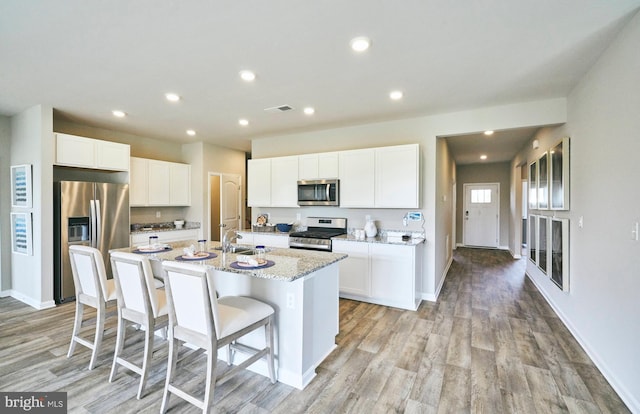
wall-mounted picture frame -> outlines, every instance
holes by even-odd
[[[537,264],[540,269],[546,276],[548,268],[548,217],[544,216],[538,216],[537,218],[538,222],[537,227],[538,232],[537,241],[538,241],[537,248],[538,257]]]
[[[546,151],[538,160],[537,197],[537,208],[540,210],[547,210],[549,207],[549,155]]]
[[[537,239],[538,235],[537,228],[537,215],[530,215],[528,219],[528,235],[529,239],[528,242],[529,256],[529,260],[533,263],[537,265],[538,261],[538,254]]]
[[[24,165],[19,165],[11,166],[11,201],[13,207],[22,208],[32,208],[32,177],[31,173],[32,169],[32,165],[26,164]]]
[[[569,290],[569,219],[550,218],[549,243],[550,250],[549,261],[549,271],[551,279],[559,288],[566,292],[570,291]]]
[[[569,137],[564,137],[557,144],[550,149],[549,154],[549,160],[550,204],[549,208],[553,210],[569,210],[569,194],[570,196],[569,185],[570,181],[569,176],[570,172],[569,141]]]
[[[538,174],[537,161],[535,161],[529,164],[528,185],[529,192],[528,199],[529,209],[538,209],[537,196],[538,189],[537,182]]]
[[[12,252],[18,254],[27,255],[31,256],[33,254],[32,241],[32,213],[15,213],[11,213],[11,218]]]

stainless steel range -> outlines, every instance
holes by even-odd
[[[289,235],[289,247],[303,249],[327,251],[332,251],[331,238],[347,233],[347,218],[342,218],[307,217],[307,230],[300,232],[294,232]]]

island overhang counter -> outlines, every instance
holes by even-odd
[[[191,260],[192,263],[208,266],[212,271],[217,292],[220,297],[233,295],[253,297],[271,305],[275,310],[275,340],[276,372],[278,381],[302,390],[315,377],[315,369],[336,347],[335,338],[339,331],[339,262],[348,256],[344,254],[305,250],[269,248],[265,258],[275,263],[271,267],[252,269],[239,269],[232,267],[238,255],[219,251],[219,243],[211,242],[208,251],[218,256],[205,260]],[[172,243],[172,250],[148,254],[156,277],[162,277],[161,262],[167,260],[182,260],[183,248],[192,245],[198,246],[197,241]],[[253,347],[264,347],[264,335],[255,332],[244,337],[242,342]],[[248,369],[268,377],[267,364],[263,359],[251,365]],[[237,351],[233,363],[239,363],[248,357]],[[220,352],[217,358],[226,361],[226,352]],[[116,250],[134,252],[136,248],[125,248]]]

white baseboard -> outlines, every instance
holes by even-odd
[[[524,273],[535,286],[574,337],[605,378],[627,406],[631,412],[640,413],[640,401],[628,389],[625,385],[618,381],[595,351],[592,350],[589,345],[581,336],[578,331],[571,323],[570,319],[560,310],[546,293],[542,286],[537,283],[536,279],[527,272]]]
[[[5,291],[5,292],[9,292],[9,296],[10,296],[38,310],[41,310],[55,307],[56,305],[53,300],[42,302],[27,296],[19,292],[13,290]]]
[[[495,247],[485,246],[469,246],[459,243],[457,243],[456,246],[459,247],[473,248],[482,249],[491,249],[506,250],[510,250],[509,247],[510,246],[499,246]]]
[[[452,254],[441,276],[441,280],[438,287],[436,288],[434,293],[422,293],[422,299],[428,301],[432,302],[436,302],[444,283],[449,270],[453,261],[453,256]]]
[[[4,291],[0,291],[0,298],[5,297],[10,297],[11,295],[11,290],[2,290]]]

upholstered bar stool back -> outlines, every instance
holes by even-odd
[[[161,409],[162,414],[167,411],[170,392],[200,408],[206,413],[211,409],[215,385],[223,382],[234,374],[266,356],[271,381],[275,383],[273,341],[273,321],[274,311],[272,307],[255,299],[244,297],[229,297],[217,298],[212,273],[206,266],[168,261],[163,263],[169,313],[169,357],[166,382]],[[197,346],[207,351],[207,365],[204,400],[200,400],[173,384],[176,374],[179,345],[179,340]],[[217,350],[225,346],[237,346],[243,351],[252,354],[249,358],[216,379]],[[235,340],[259,328],[265,328],[265,348],[257,349],[235,343]]]
[[[116,295],[115,285],[113,279],[108,280],[102,254],[99,250],[89,246],[71,245],[69,249],[70,260],[76,295],[76,310],[73,331],[70,346],[67,357],[71,357],[74,352],[76,342],[93,350],[89,365],[90,371],[94,367],[100,348],[103,336],[106,307],[106,303],[115,303]],[[79,335],[83,321],[84,305],[96,308],[96,327],[94,341],[90,342]]]
[[[118,310],[118,326],[115,352],[109,381],[112,382],[117,372],[117,366],[121,365],[141,375],[137,398],[140,399],[145,385],[153,350],[154,332],[159,328],[166,326],[168,321],[167,312],[166,296],[163,289],[157,288],[148,258],[137,254],[122,252],[115,252],[110,255],[115,282]],[[135,365],[121,356],[123,351],[127,321],[137,324],[145,331],[145,345],[142,366]]]

